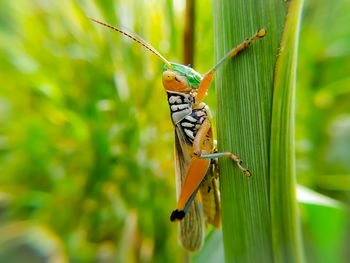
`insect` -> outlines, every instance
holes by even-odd
[[[242,166],[242,160],[234,154],[229,152],[218,152],[215,147],[211,123],[209,117],[209,109],[203,100],[212,81],[215,71],[226,61],[235,56],[249,45],[254,40],[265,36],[267,29],[259,29],[251,38],[247,39],[227,53],[218,63],[202,76],[190,67],[168,61],[148,43],[138,37],[125,32],[117,28],[89,17],[93,21],[110,28],[130,38],[140,44],[160,58],[165,63],[162,78],[162,82],[166,93],[171,115],[171,119],[175,129],[175,166],[177,201],[176,209],[171,213],[170,221],[179,221],[179,240],[183,247],[190,251],[196,251],[202,246],[204,237],[204,228],[206,224],[210,224],[219,229],[221,220],[219,195],[216,183],[219,174],[217,158],[224,156],[231,158],[242,172],[248,177],[252,176],[248,169]]]

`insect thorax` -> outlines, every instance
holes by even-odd
[[[176,125],[187,116],[192,113],[192,108],[193,102],[194,100],[193,95],[189,94],[170,91],[167,91],[168,101],[169,106],[171,115],[172,123],[173,121],[174,126]]]
[[[198,130],[201,126],[203,122],[208,116],[208,108],[206,104],[202,103],[193,108],[194,101],[195,99],[193,95],[189,94],[175,92],[171,92],[167,91],[169,108],[170,106],[171,117],[173,124],[181,130],[188,144],[192,144]]]

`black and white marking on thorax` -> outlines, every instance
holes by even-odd
[[[168,101],[171,113],[172,122],[176,127],[180,129],[183,134],[185,138],[187,143],[192,145],[194,138],[205,119],[208,117],[208,108],[205,103],[201,103],[199,107],[192,109],[194,102],[194,96],[190,94],[179,93],[175,92],[168,92]]]
[[[175,127],[181,120],[182,120],[187,116],[192,113],[192,104],[193,106],[194,99],[193,95],[184,93],[174,92],[167,91],[168,99],[168,103],[170,108],[171,116],[172,121]]]

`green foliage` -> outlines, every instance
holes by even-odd
[[[159,59],[120,35],[89,21],[87,15],[115,25],[125,25],[148,41],[170,61],[182,62],[183,1],[93,1],[5,0],[0,3],[0,262],[183,262],[183,250],[177,245],[176,225],[169,222],[169,215],[175,203],[173,160],[173,132],[168,109],[160,79],[163,65]],[[297,97],[296,147],[298,182],[343,202],[348,201],[350,185],[349,148],[349,58],[350,28],[343,25],[348,25],[350,6],[346,1],[321,0],[322,4],[309,1],[306,5],[301,31]],[[301,209],[306,257],[310,262],[321,259],[325,262],[344,262],[345,233],[347,216],[343,209],[303,203]],[[210,0],[196,2],[195,66],[198,72],[205,73],[214,64],[213,32]],[[241,151],[241,141],[247,131],[256,133],[256,141],[262,136],[258,130],[239,130],[234,140],[240,141],[232,150],[240,154],[255,176],[247,181],[238,171],[233,180],[223,177],[223,183],[227,189],[235,185],[249,184],[264,190],[267,182],[257,174],[262,161],[268,154],[265,147],[259,160],[246,151]],[[270,44],[273,30],[269,31],[267,37],[254,43],[247,51],[228,66],[237,68],[233,79],[241,78],[238,72],[248,73],[245,62],[255,64],[254,57]],[[215,259],[223,261],[222,233],[210,230],[204,248],[195,258],[198,262]],[[255,24],[250,28],[232,21],[236,40],[226,46],[227,50],[263,26],[269,27],[269,23]],[[237,206],[232,206],[233,219],[242,211],[267,202],[247,197]],[[238,86],[235,97],[229,97],[230,105],[241,105],[244,87]],[[215,118],[216,112],[214,87],[206,98]],[[240,111],[235,111],[247,128],[252,120]],[[266,221],[253,217],[248,223],[268,225]],[[272,95],[261,90],[262,102]],[[224,140],[219,135],[219,147],[224,148]],[[234,236],[236,240],[243,240],[238,231]],[[246,7],[236,7],[237,12]],[[268,168],[262,167],[265,174]],[[219,94],[220,103],[223,96]]]
[[[300,203],[302,218],[304,225],[304,244],[308,262],[320,262],[324,263],[337,262],[347,262],[346,256],[347,250],[346,234],[349,215],[347,207],[338,201],[322,195],[304,187],[298,185],[298,199]]]
[[[29,228],[33,223],[41,229],[48,228],[59,240],[60,250],[69,261],[78,262],[118,259],[138,261],[138,257],[151,258],[155,261],[173,260],[178,250],[176,243],[176,227],[169,224],[169,213],[175,201],[174,185],[172,158],[171,123],[168,119],[168,110],[159,78],[162,71],[162,63],[133,43],[124,40],[120,35],[92,23],[85,15],[90,15],[111,22],[117,22],[116,14],[107,12],[111,7],[122,12],[120,4],[111,1],[100,5],[78,4],[70,1],[16,2],[7,1],[1,3],[2,27],[1,56],[2,133],[0,191],[8,200],[1,213],[1,225],[5,228],[12,224],[26,220]],[[6,241],[9,243],[32,247],[31,243],[26,242],[23,234]],[[157,48],[162,38],[160,34],[155,37],[149,37]],[[137,11],[135,2],[129,4],[128,9]],[[149,26],[154,27],[156,20],[149,20]],[[140,35],[144,33],[143,28],[136,28]],[[143,22],[140,17],[137,26]],[[153,103],[156,99],[163,103]]]
[[[269,176],[269,156],[273,86],[275,67],[278,50],[286,15],[287,4],[282,1],[270,1],[269,6],[262,1],[215,1],[213,9],[215,34],[216,58],[219,59],[233,47],[254,33],[260,28],[266,27],[268,32],[265,38],[255,42],[245,51],[236,57],[225,66],[217,72],[216,80],[218,109],[218,142],[219,150],[224,152],[229,151],[239,155],[253,175],[251,179],[246,178],[230,160],[220,160],[220,183],[222,202],[223,239],[225,248],[225,257],[227,262],[272,262],[274,253],[272,245],[270,205],[269,196],[270,183]],[[271,16],[275,17],[273,21],[269,21]]]
[[[350,173],[349,159],[350,153],[350,123],[349,119],[350,107],[349,103],[350,97],[349,63],[350,57],[349,47],[350,39],[350,28],[346,25],[350,23],[350,18],[347,14],[350,10],[350,1],[339,1],[335,2],[323,0],[316,4],[311,1],[305,1],[301,30],[299,50],[296,97],[296,153],[297,177],[298,183],[313,189],[325,195],[341,201],[347,205],[342,207],[331,205],[323,206],[314,203],[302,205],[301,213],[303,225],[303,236],[307,262],[348,262],[348,247],[349,205],[350,189],[349,185]]]

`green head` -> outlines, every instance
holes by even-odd
[[[164,65],[163,80],[163,84],[166,90],[170,90],[182,92],[185,91],[189,91],[198,89],[200,83],[202,78],[200,74],[190,67],[176,63],[170,62],[171,68],[166,64]]]

